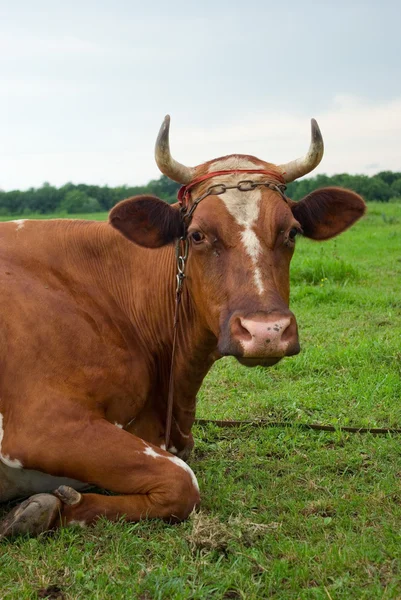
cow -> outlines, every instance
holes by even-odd
[[[90,525],[102,515],[111,521],[122,518],[128,521],[157,518],[171,522],[185,520],[201,500],[195,475],[186,462],[194,444],[191,429],[195,418],[197,393],[213,362],[224,356],[234,356],[242,365],[267,367],[300,351],[296,318],[289,308],[289,269],[298,234],[314,240],[328,240],[351,226],[366,211],[363,199],[353,191],[330,187],[315,191],[296,203],[285,196],[285,184],[313,171],[323,156],[323,140],[316,122],[312,119],[312,139],[306,156],[278,166],[248,155],[229,155],[190,168],[176,161],[170,152],[169,137],[170,116],[165,117],[156,144],[156,161],[163,174],[182,185],[179,202],[170,205],[148,194],[121,201],[111,210],[108,222],[76,220],[18,220],[0,225],[0,502],[26,498],[5,517],[0,526],[0,538],[23,533],[35,534],[73,524]],[[187,243],[185,280],[180,290],[178,320],[175,315],[177,261],[175,247]],[[177,336],[172,371],[173,387],[170,443],[165,447],[167,409],[174,330]],[[85,491],[90,485],[111,491],[113,496]]]

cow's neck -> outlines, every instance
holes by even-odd
[[[139,248],[131,244],[133,251],[132,256],[126,256],[128,277],[120,288],[122,294],[123,306],[126,315],[136,332],[140,332],[142,344],[155,356],[165,352],[171,354],[174,329],[174,318],[176,294],[176,269],[175,248],[171,245],[157,249],[150,250]],[[179,310],[178,341],[177,356],[183,355],[189,360],[193,355],[196,360],[204,359],[215,348],[216,340],[211,334],[189,291],[188,286],[184,284]]]
[[[157,402],[162,406],[166,405],[174,330],[173,326],[175,305],[176,271],[175,249],[173,245],[151,250],[141,248],[125,240],[122,236],[113,232],[114,240],[113,254],[119,257],[118,269],[105,267],[104,277],[108,290],[112,290],[114,300],[125,317],[132,334],[132,342],[139,345],[139,350],[145,353],[149,370],[158,394]],[[189,287],[185,285],[180,305],[177,345],[174,361],[174,411],[184,429],[194,416],[196,394],[206,374],[213,362],[217,341],[206,325],[189,292]]]

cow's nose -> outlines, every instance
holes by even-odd
[[[254,318],[236,316],[231,325],[231,333],[234,339],[239,342],[243,350],[243,357],[281,357],[294,355],[300,352],[296,319],[291,312],[285,314],[279,313],[271,313],[265,317],[259,315]]]

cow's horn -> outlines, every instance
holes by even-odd
[[[175,181],[182,184],[188,184],[194,177],[195,169],[191,167],[187,167],[176,161],[170,154],[169,138],[170,116],[166,115],[159,132],[155,147],[155,157],[158,167],[163,174]]]
[[[305,175],[315,169],[322,159],[324,151],[324,145],[322,136],[318,125],[315,119],[311,119],[311,141],[309,149],[305,156],[297,159],[285,164],[279,165],[279,168],[282,169],[284,180],[288,183],[293,181]]]

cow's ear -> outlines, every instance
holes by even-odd
[[[125,237],[139,245],[149,248],[155,248],[163,246],[170,243],[182,235],[182,224],[178,206],[171,206],[157,197],[144,195],[135,197],[119,202],[111,211],[109,215],[109,221],[111,225],[122,233]]]
[[[357,194],[349,190],[341,188],[330,187],[317,190],[313,192],[298,202],[291,202],[291,208],[294,216],[300,223],[305,236],[315,240],[324,240],[329,239],[341,233],[355,223],[365,212],[366,206],[362,198]]]

